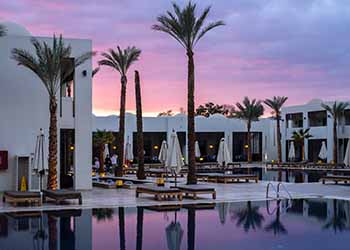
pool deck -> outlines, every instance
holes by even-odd
[[[56,205],[53,203],[48,203],[41,206],[26,206],[16,207],[0,202],[0,212],[19,212],[45,210],[78,209],[100,208],[109,207],[117,207],[122,206],[127,207],[165,205],[184,204],[223,202],[230,202],[252,200],[266,200],[266,189],[268,181],[261,181],[258,183],[240,183],[228,184],[206,183],[205,184],[215,188],[217,193],[217,199],[213,200],[210,195],[199,195],[198,200],[185,199],[181,201],[174,200],[162,201],[155,201],[152,196],[144,195],[138,198],[135,197],[135,187],[128,189],[109,189],[95,188],[90,191],[83,191],[83,204],[79,206],[75,200],[64,205]],[[341,185],[314,183],[283,183],[293,198],[320,198],[339,199],[350,200],[350,185]],[[286,192],[281,191],[281,197],[288,197]],[[271,189],[271,196],[276,195]],[[277,185],[276,181],[271,183]]]

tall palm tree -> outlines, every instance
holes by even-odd
[[[99,160],[100,164],[99,173],[103,173],[104,171],[104,153],[105,145],[108,144],[112,144],[115,139],[115,138],[112,132],[104,130],[97,130],[93,135],[93,144],[98,150]]]
[[[278,200],[277,202],[276,217],[270,224],[266,225],[264,229],[265,229],[266,232],[273,232],[274,235],[285,234],[289,233],[288,232],[284,225],[282,223],[280,219],[280,206],[281,200]]]
[[[144,145],[143,130],[142,109],[141,91],[140,82],[139,72],[135,70],[135,86],[136,106],[137,130],[137,147],[138,163],[137,178],[140,179],[146,179],[145,173],[144,170]]]
[[[143,231],[143,222],[144,208],[142,207],[137,207],[137,222],[136,239],[136,250],[142,250]]]
[[[63,79],[66,79],[68,75],[72,74],[74,69],[88,60],[93,56],[93,52],[86,53],[74,58],[73,66],[71,65],[67,68],[67,64],[63,62],[67,59],[72,57],[71,52],[72,51],[71,46],[64,43],[62,36],[57,39],[54,35],[52,41],[52,46],[45,42],[41,42],[34,38],[30,39],[35,51],[35,55],[33,55],[28,51],[16,48],[12,50],[12,58],[19,63],[17,64],[27,68],[37,75],[44,85],[48,92],[49,98],[50,124],[49,125],[49,156],[48,161],[49,169],[47,189],[57,189],[57,101],[56,96],[61,87],[64,83]]]
[[[282,96],[275,96],[271,99],[267,99],[263,102],[272,109],[272,113],[275,117],[276,121],[277,149],[277,158],[278,163],[282,163],[282,154],[281,135],[280,127],[281,115],[281,109],[285,102],[287,101],[288,97]],[[278,181],[282,181],[282,172],[280,169],[278,172]]]
[[[292,138],[296,144],[298,144],[301,148],[301,156],[303,162],[305,160],[305,156],[304,141],[307,139],[311,138],[313,136],[309,133],[310,129],[310,128],[306,129],[300,129],[296,131],[293,131]]]
[[[235,116],[238,118],[245,120],[247,125],[247,134],[248,156],[248,162],[249,164],[252,160],[251,138],[251,130],[252,122],[257,121],[258,121],[260,116],[262,116],[264,112],[264,108],[261,101],[255,99],[251,100],[247,97],[245,97],[242,103],[236,103],[237,110],[235,112]]]
[[[153,25],[152,29],[166,33],[177,41],[186,50],[186,54],[188,58],[188,92],[187,103],[188,121],[188,164],[189,172],[187,178],[187,184],[196,184],[196,171],[195,148],[195,110],[194,95],[195,83],[194,48],[201,38],[209,31],[219,26],[224,25],[223,21],[212,22],[207,25],[204,25],[210,11],[210,7],[207,7],[198,17],[196,13],[196,5],[190,1],[182,10],[176,3],[173,3],[173,12],[167,11],[165,15],[161,15],[157,17],[158,24]]]
[[[115,173],[116,176],[123,176],[124,153],[125,121],[126,96],[127,74],[128,70],[132,64],[136,62],[139,58],[141,51],[135,47],[128,47],[123,50],[117,45],[117,50],[110,49],[106,52],[102,53],[103,59],[99,61],[99,65],[103,66],[107,66],[112,68],[119,72],[121,76],[121,90],[120,105],[119,124],[119,128],[118,139],[119,145],[117,149],[119,161]]]
[[[348,102],[338,102],[334,101],[333,105],[328,105],[324,103],[320,105],[332,116],[333,120],[333,161],[336,165],[338,161],[338,143],[337,130],[338,122],[343,115],[344,117],[344,111],[348,108],[349,104]]]
[[[247,207],[243,209],[238,209],[240,210],[236,211],[234,216],[237,220],[237,224],[236,224],[238,227],[243,226],[245,232],[249,232],[250,229],[256,230],[256,229],[261,227],[263,220],[264,222],[264,217],[259,211],[259,207],[257,206],[252,206],[252,202],[248,200],[247,205]]]
[[[5,36],[7,32],[6,29],[6,27],[5,26],[0,24],[0,37]]]

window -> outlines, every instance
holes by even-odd
[[[290,113],[292,114],[287,114],[286,117],[287,124],[287,128],[302,128],[303,126],[303,113]]]
[[[314,127],[327,126],[327,112],[325,111],[316,111],[312,112],[309,112],[308,115],[309,121],[309,125],[310,127]]]

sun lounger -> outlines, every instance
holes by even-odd
[[[178,200],[182,200],[182,192],[178,189],[176,188],[160,187],[152,185],[149,186],[145,185],[143,186],[138,186],[136,189],[136,197],[139,197],[139,194],[145,193],[143,194],[149,194],[154,195],[155,199],[158,200],[162,200],[174,197],[180,199]]]
[[[116,188],[116,186],[114,182],[109,182],[97,181],[93,181],[92,183],[93,187],[97,187],[107,189],[112,189]]]
[[[3,195],[3,202],[11,203],[12,204],[15,206],[21,203],[34,204],[36,204],[41,205],[41,199],[40,192],[32,192],[24,191],[26,192],[16,191],[5,191]]]
[[[212,195],[212,199],[216,199],[216,192],[215,188],[198,184],[194,185],[183,185],[176,187],[186,195],[184,197],[188,198],[197,199],[197,195],[200,194],[208,194]]]
[[[81,192],[75,191],[73,190],[62,189],[58,190],[43,190],[43,199],[44,203],[47,199],[48,198],[54,200],[58,206],[62,201],[74,199],[78,199],[80,206],[82,203],[82,197]]]
[[[242,180],[248,182],[251,180],[256,181],[254,182],[258,183],[258,176],[253,174],[222,174],[218,173],[216,174],[208,174],[207,176],[207,180],[208,182],[225,183],[229,183],[238,182]]]
[[[332,181],[336,183],[334,184],[338,184],[340,182],[346,183],[350,183],[350,176],[334,175],[329,175],[325,176],[320,179],[324,185],[327,181]]]

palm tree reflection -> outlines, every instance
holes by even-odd
[[[280,218],[280,206],[281,200],[278,200],[277,202],[276,213],[276,217],[271,223],[266,226],[265,227],[265,231],[268,232],[273,232],[274,235],[278,235],[287,234],[288,232],[283,224],[281,223]]]
[[[93,216],[98,220],[96,221],[101,221],[112,220],[113,218],[114,210],[109,208],[101,208],[97,209],[93,209],[92,214],[93,212]]]
[[[342,215],[339,205],[339,201],[335,200],[333,200],[333,212],[332,216],[323,227],[323,229],[333,230],[334,232],[335,233],[344,231],[346,228],[346,219],[344,215],[343,213]]]
[[[187,227],[188,227],[187,233],[188,233],[187,237],[188,243],[188,250],[194,250],[195,248],[195,235],[196,213],[195,208],[189,207],[188,210],[188,223]]]
[[[234,218],[238,219],[236,224],[238,228],[243,226],[245,232],[249,232],[251,229],[255,231],[257,228],[261,228],[261,225],[264,220],[264,216],[260,213],[259,212],[259,207],[257,206],[252,206],[251,200],[247,202],[247,207],[243,209],[240,209],[234,212]]]
[[[120,246],[120,250],[124,250],[126,249],[125,242],[125,211],[124,207],[120,207],[118,208],[119,222],[119,230]]]
[[[136,250],[142,250],[142,246],[143,230],[143,213],[144,211],[142,207],[137,207],[137,226],[136,243]]]

